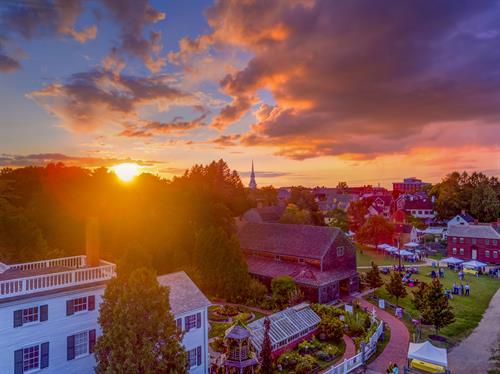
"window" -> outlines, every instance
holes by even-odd
[[[67,361],[77,358],[85,356],[92,352],[96,341],[96,330],[94,329],[77,333],[73,335],[67,337]]]
[[[36,305],[35,307],[23,309],[22,318],[22,323],[24,324],[36,322],[38,321],[38,308]]]
[[[452,242],[455,243],[457,242],[457,238],[456,237],[452,237]]]
[[[184,318],[185,330],[188,331],[194,328],[200,328],[201,326],[201,313],[196,313],[198,314],[195,314],[187,316]]]
[[[304,264],[305,262],[304,258],[299,258],[299,261],[297,261],[301,264]]]
[[[471,241],[471,243],[475,245],[476,243],[477,245],[477,239],[476,238],[472,238]]]
[[[276,255],[275,258],[276,261],[281,261],[282,259],[280,255]]]
[[[464,255],[464,248],[460,248],[460,255]]]
[[[459,241],[460,243],[464,243],[464,238],[462,237],[460,237]]]
[[[498,252],[497,251],[493,251],[493,258],[497,258],[498,254]]]
[[[48,318],[48,305],[43,305],[39,306],[34,306],[14,311],[14,327],[19,327],[25,324],[29,324],[46,321]]]
[[[76,313],[87,311],[91,311],[95,309],[95,295],[89,295],[91,296],[80,297],[75,299],[67,300],[66,305],[66,316],[72,315]]]
[[[489,245],[490,243],[489,239],[485,239],[485,245]]]
[[[23,371],[26,372],[37,369],[39,369],[40,365],[40,349],[39,345],[35,345],[35,346],[28,347],[23,349]]]
[[[485,257],[489,258],[490,256],[490,252],[491,251],[487,250],[485,252]]]
[[[77,358],[87,354],[88,352],[88,332],[87,331],[73,335],[75,336],[75,358]]]
[[[341,247],[337,247],[337,257],[343,256],[344,254],[344,248],[342,245]]]
[[[455,248],[453,248],[452,251],[453,254],[456,254],[457,253],[457,249]]]
[[[497,241],[495,238],[492,242],[495,247],[497,245]]]
[[[420,211],[419,209],[418,214],[421,215],[422,213],[421,209]]]
[[[195,348],[188,351],[188,364],[189,368],[195,367],[196,366],[200,366],[202,363],[201,346],[199,346]]]

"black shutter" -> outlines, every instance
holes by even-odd
[[[198,346],[197,349],[197,366],[200,366],[202,363],[202,357],[201,350],[201,346]]]
[[[66,315],[69,316],[74,314],[74,300],[67,300],[66,305]]]
[[[92,295],[88,296],[88,310],[91,311],[95,309],[95,295]]]
[[[94,348],[96,341],[96,331],[94,328],[93,330],[89,330],[88,337],[89,335],[89,353],[93,353],[94,352]]]
[[[75,357],[75,336],[73,335],[67,337],[67,360],[73,360]]]
[[[41,305],[40,308],[40,320],[41,322],[49,320],[48,319],[48,305]]]
[[[43,370],[43,368],[47,368],[49,365],[49,343],[47,342],[41,344],[41,355],[40,366]]]
[[[200,328],[201,326],[201,313],[197,313],[196,317],[197,321],[197,328]]]
[[[23,349],[19,349],[14,352],[14,374],[23,374]]]
[[[176,321],[177,328],[180,330],[182,330],[182,319],[180,318],[179,317]]]
[[[187,315],[184,319],[184,324],[186,333],[187,332],[189,332],[190,328],[189,324],[188,323],[188,317]]]
[[[15,310],[13,314],[14,320],[13,322],[14,328],[19,327],[23,325],[23,320],[22,315],[23,311],[21,310]]]

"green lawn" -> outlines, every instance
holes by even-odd
[[[464,283],[469,282],[471,289],[471,297],[453,295],[455,296],[450,302],[455,314],[455,322],[440,330],[439,334],[445,337],[447,341],[444,346],[450,347],[455,345],[471,333],[473,329],[477,326],[492,297],[500,286],[500,281],[485,277],[477,278],[468,274],[465,279]],[[419,314],[414,308],[412,302],[412,295],[411,288],[407,288],[408,296],[399,301],[399,305],[403,307],[412,317],[418,318]],[[440,280],[445,288],[451,289],[453,282],[460,284],[457,273],[450,270],[445,270],[445,278]],[[426,282],[430,282],[431,278],[427,274],[433,269],[430,267],[420,267],[420,273],[414,277]],[[393,303],[396,301],[391,299],[383,286],[374,293],[379,297],[386,299]],[[423,330],[423,338],[435,333],[433,328],[425,326]],[[387,280],[388,276],[383,276]]]
[[[399,259],[386,254],[380,250],[376,251],[374,248],[358,245],[356,245],[357,249],[356,252],[357,266],[371,266],[371,261],[375,262],[378,266],[393,265],[399,264]],[[404,261],[402,263],[412,264]]]

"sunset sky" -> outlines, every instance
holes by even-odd
[[[386,185],[412,175],[433,183],[452,170],[482,171],[489,175],[500,175],[500,1],[476,0],[423,1],[245,0],[224,1],[68,0],[0,0],[0,166],[40,165],[52,160],[87,166],[111,166],[129,159],[141,163],[145,170],[171,177],[194,164],[223,158],[247,180],[253,158],[259,185],[333,185],[346,180],[350,185],[377,184]]]

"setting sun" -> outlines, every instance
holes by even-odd
[[[123,163],[112,167],[112,169],[115,173],[119,179],[125,182],[129,182],[130,181],[140,173],[140,169],[141,169],[139,165],[135,163]]]

